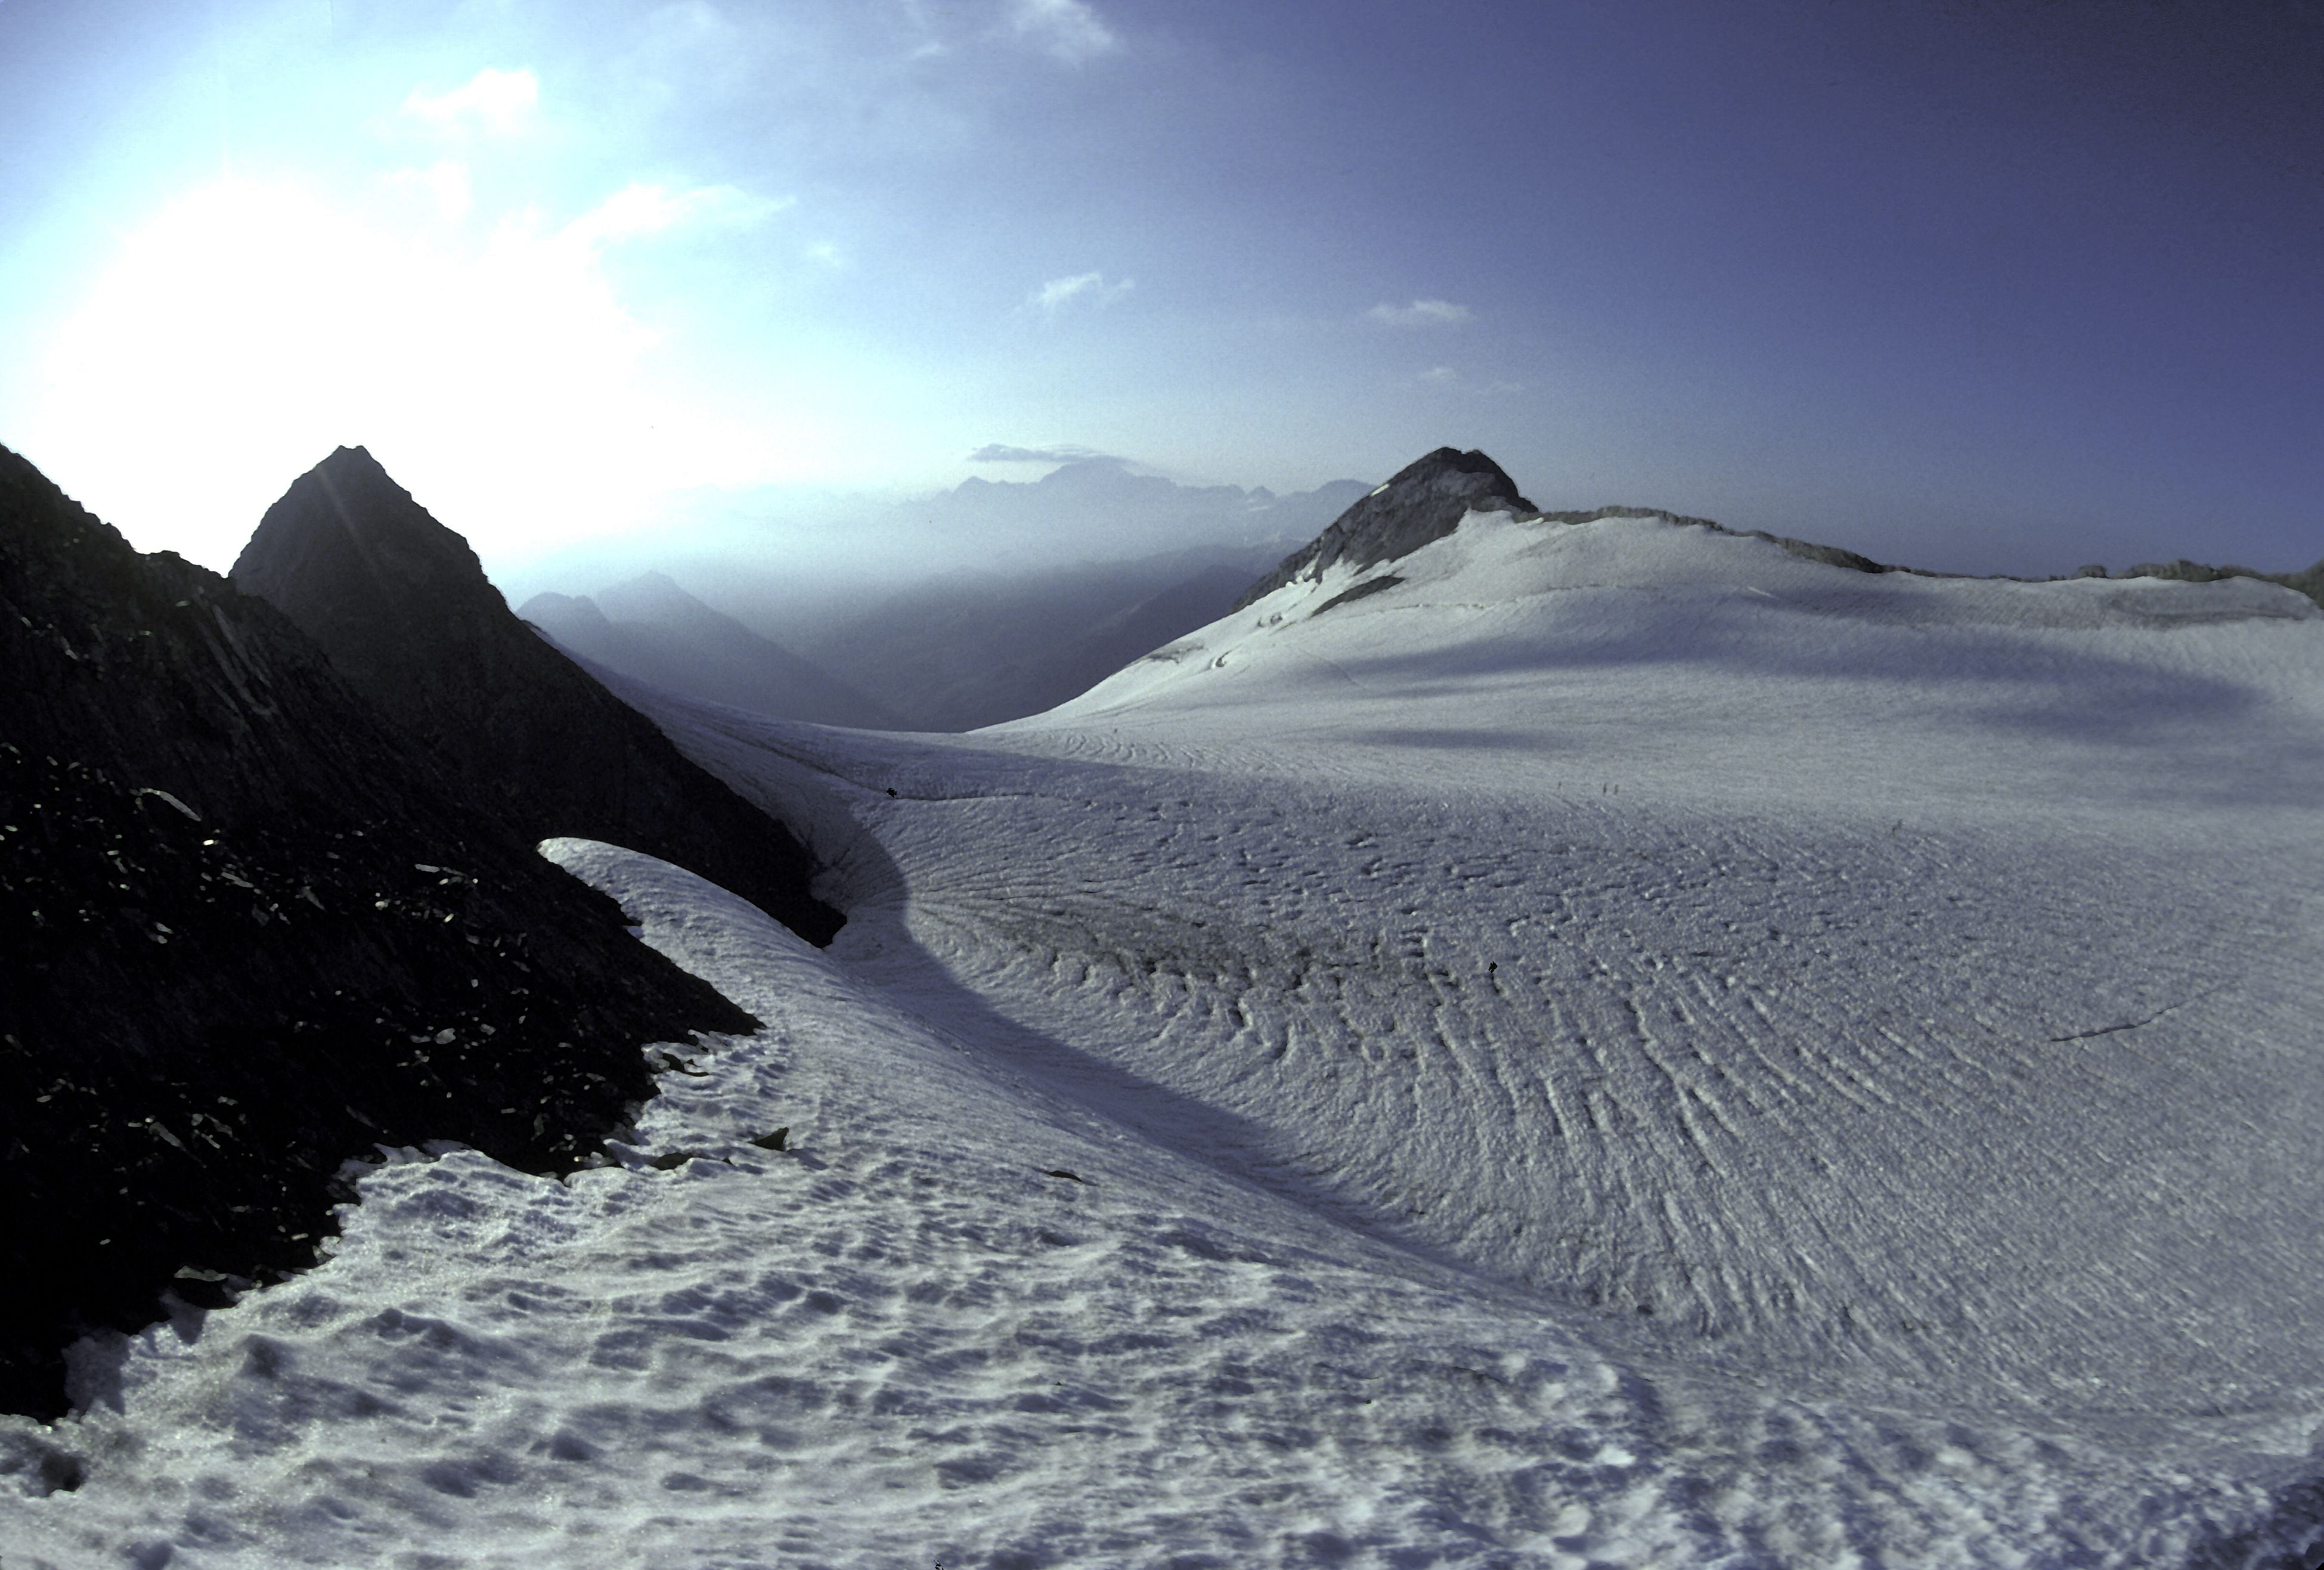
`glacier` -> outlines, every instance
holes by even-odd
[[[820,951],[694,875],[612,845],[551,840],[543,853],[620,900],[641,936],[765,1022],[761,1031],[654,1048],[663,1088],[598,1166],[558,1182],[450,1145],[380,1151],[328,1259],[293,1281],[75,1350],[77,1413],[54,1427],[0,1419],[0,1542],[26,1565],[2120,1565],[2291,1564],[2324,1537],[2324,1176],[2312,1154],[2324,1085],[2324,612],[2258,580],[2010,582],[1852,572],[1683,520],[1477,514],[1398,560],[1296,578],[1048,713],[958,737],[839,730],[685,701],[608,676],[692,757],[805,837],[848,924]]]

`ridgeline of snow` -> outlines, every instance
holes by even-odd
[[[0,1428],[25,1494],[0,1504],[0,1537],[27,1563],[664,1565],[2148,1565],[2284,1563],[2324,1532],[2315,1448],[2324,1409],[2324,1171],[2312,1154],[2324,1085],[2324,614],[2292,591],[2254,581],[2018,583],[1849,573],[1755,539],[1641,518],[1568,525],[1479,515],[1403,558],[1286,584],[1049,714],[959,738],[837,733],[635,693],[693,757],[802,828],[850,921],[826,953],[660,862],[573,840],[549,853],[622,901],[646,938],[768,1023],[674,1067],[615,1164],[558,1185],[460,1152],[403,1152],[365,1178],[336,1257],[305,1277],[82,1360],[87,1413],[55,1428]]]

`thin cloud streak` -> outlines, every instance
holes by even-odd
[[[1122,46],[1120,37],[1084,0],[1017,0],[1012,9],[1013,33],[1064,63],[1077,66],[1102,56],[1120,52]]]
[[[539,105],[539,82],[531,69],[507,70],[487,68],[459,87],[435,96],[415,88],[401,106],[405,115],[439,131],[449,133],[479,132],[509,136],[527,128]]]
[[[1057,464],[1111,458],[1111,454],[1074,445],[1063,445],[1039,448],[1030,448],[995,443],[985,445],[969,454],[966,461],[974,464]]]
[[[1520,382],[1500,379],[1480,381],[1473,381],[1452,366],[1439,364],[1421,372],[1416,380],[1424,384],[1487,397],[1503,397],[1525,391],[1525,385]]]
[[[1053,280],[1042,284],[1028,298],[1028,305],[1051,317],[1068,308],[1082,305],[1099,310],[1111,305],[1134,289],[1135,280],[1126,278],[1109,283],[1099,271]]]
[[[1406,328],[1460,325],[1473,319],[1473,313],[1464,306],[1437,298],[1418,298],[1403,307],[1384,302],[1372,307],[1366,314],[1370,319],[1393,327]]]
[[[699,220],[717,220],[742,227],[790,207],[788,199],[754,197],[731,186],[705,187],[677,193],[657,184],[633,181],[567,225],[564,233],[568,239],[584,244],[601,245],[659,234]]]

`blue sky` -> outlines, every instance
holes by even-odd
[[[723,495],[779,515],[785,495],[900,491],[1041,471],[969,461],[990,444],[1102,450],[1186,480],[1295,488],[1385,474],[1437,444],[1485,447],[1545,506],[1645,503],[1803,535],[1936,568],[2045,572],[2181,554],[2282,570],[2324,557],[2324,132],[2310,101],[2324,70],[2324,8],[2311,4],[1591,5],[1160,0],[812,0],[753,4],[0,1],[0,436],[140,543],[223,566],[288,480],[338,443],[363,443],[493,564],[533,557],[583,537],[652,531]]]

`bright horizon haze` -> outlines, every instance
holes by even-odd
[[[2324,131],[2310,100],[2324,59],[2324,10],[2284,0],[2185,13],[2149,4],[1629,6],[1002,0],[594,5],[0,0],[0,436],[138,544],[224,567],[289,482],[339,444],[364,445],[496,569],[624,536],[644,549],[677,519],[724,508],[828,532],[834,495],[882,497],[1044,473],[1043,455],[1103,452],[1179,480],[1303,490],[1336,478],[1379,479],[1436,445],[1483,447],[1544,506],[1647,505],[1817,538],[1932,569],[2041,574],[2183,555],[2281,572],[2322,556]]]

